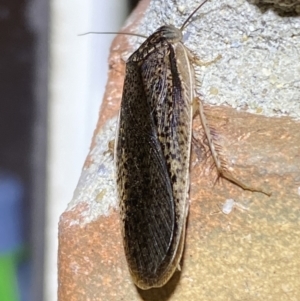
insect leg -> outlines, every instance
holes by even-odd
[[[215,63],[222,58],[222,55],[218,54],[218,56],[214,59],[210,61],[206,62],[203,62],[200,58],[193,54],[192,60],[194,64],[195,64],[200,67],[203,66],[208,66]]]
[[[217,170],[218,176],[224,178],[240,187],[245,190],[248,190],[254,192],[260,192],[269,196],[272,194],[268,192],[267,192],[260,188],[255,188],[247,185],[242,182],[234,177],[228,170],[226,167],[226,162],[222,159],[220,155],[220,151],[221,147],[214,140],[214,136],[212,133],[211,129],[209,127],[204,111],[203,105],[200,99],[199,98],[195,98],[195,100],[198,104],[198,111],[200,118],[201,123],[206,136],[213,160]]]

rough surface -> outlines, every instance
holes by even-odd
[[[70,225],[74,225],[76,222],[82,225],[96,219],[100,216],[108,216],[110,212],[111,207],[116,208],[117,204],[117,195],[115,189],[113,154],[113,149],[110,148],[110,144],[113,140],[115,136],[117,118],[111,118],[94,138],[95,147],[92,148],[89,154],[88,160],[85,165],[74,193],[72,201],[69,204],[67,210],[70,211],[74,209],[79,203],[84,202],[90,205],[86,207],[86,211],[83,211],[78,219],[79,220],[73,219]]]
[[[299,54],[295,50],[299,45],[299,17],[281,17],[273,10],[263,11],[251,3],[244,1],[210,1],[203,7],[201,17],[188,27],[189,36],[187,43],[194,39],[193,32],[201,34],[199,47],[188,45],[199,49],[198,55],[207,61],[222,53],[223,58],[216,63],[200,70],[199,79],[203,81],[201,89],[209,123],[215,130],[215,134],[230,169],[236,177],[249,185],[258,186],[272,192],[272,197],[245,191],[227,181],[220,179],[216,182],[215,173],[211,166],[211,159],[205,160],[199,144],[193,144],[191,167],[190,212],[188,221],[186,242],[181,273],[177,272],[168,284],[162,288],[145,291],[138,290],[132,283],[127,268],[122,245],[114,186],[112,155],[109,141],[113,139],[124,77],[124,61],[120,59],[132,51],[125,36],[118,36],[112,46],[110,61],[110,73],[105,98],[91,148],[72,201],[61,218],[59,228],[59,301],[96,300],[150,300],[300,300],[300,175],[299,86]],[[150,33],[160,25],[155,18],[155,9],[157,16],[177,16],[176,23],[180,25],[192,8],[187,2],[177,1],[177,10],[174,1],[165,1],[159,6],[160,1],[153,1],[141,26],[148,26],[147,32],[133,28],[148,2],[141,2],[138,10],[128,22],[129,30],[142,33]],[[196,116],[193,128],[195,137],[200,139],[203,135],[199,120]],[[249,36],[244,29],[256,25]],[[245,31],[248,38],[244,42],[242,38]],[[218,32],[221,42],[217,41]]]

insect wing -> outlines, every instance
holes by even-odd
[[[147,101],[138,65],[130,61],[126,67],[126,74],[120,115],[117,148],[117,178],[119,193],[122,225],[125,253],[131,273],[136,283],[140,283],[139,286],[147,286],[153,283],[164,268],[169,248],[172,243],[175,220],[175,213],[171,182],[167,171],[167,167],[157,135],[157,131],[154,125],[151,109]]]
[[[157,52],[150,53],[145,61],[142,65],[141,70],[144,86],[151,109],[158,137],[166,163],[169,177],[171,181],[173,198],[175,209],[175,225],[173,242],[170,251],[170,257],[169,270],[167,273],[171,274],[178,265],[182,250],[181,245],[185,230],[187,210],[188,206],[189,172],[191,138],[193,85],[192,76],[189,76],[191,66],[188,59],[185,47],[180,43],[172,44],[168,42],[165,46],[161,46]],[[178,60],[178,56],[183,59]]]
[[[133,279],[139,287],[145,289],[164,285],[173,274],[179,263],[183,249],[188,203],[190,147],[191,142],[192,104],[193,85],[190,74],[190,65],[185,48],[180,42],[172,43],[163,35],[174,36],[173,32],[169,32],[169,27],[162,27],[146,40],[142,45],[129,59],[126,65],[126,74],[120,114],[119,127],[117,142],[117,178],[120,201],[123,237],[126,256]],[[177,55],[181,57],[181,62],[177,60]]]

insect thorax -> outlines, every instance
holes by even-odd
[[[153,52],[166,47],[166,46],[174,44],[181,41],[183,36],[181,31],[177,28],[172,25],[166,25],[168,26],[163,26],[158,29],[139,47],[131,56],[128,61],[138,62],[140,61],[144,61],[147,56]]]

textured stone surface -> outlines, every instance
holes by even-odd
[[[200,79],[214,78],[214,84],[203,83],[201,90],[206,104],[205,109],[210,125],[215,129],[217,138],[229,167],[237,178],[250,185],[262,187],[272,192],[271,198],[259,193],[247,192],[223,179],[215,182],[215,173],[211,166],[211,159],[204,160],[199,144],[193,144],[191,167],[190,212],[188,221],[186,242],[181,273],[177,272],[168,284],[162,288],[145,291],[138,290],[132,283],[123,253],[113,176],[113,161],[108,142],[114,138],[116,119],[121,96],[124,73],[124,61],[120,59],[132,51],[125,36],[118,36],[112,45],[109,80],[99,120],[90,151],[72,201],[61,218],[59,228],[59,301],[96,300],[182,300],[300,300],[300,256],[300,136],[297,106],[300,102],[299,87],[291,95],[287,85],[274,84],[272,95],[280,93],[281,97],[275,105],[281,108],[277,115],[290,115],[290,117],[275,117],[274,102],[270,96],[261,94],[261,106],[254,105],[253,110],[268,116],[249,114],[249,105],[227,103],[236,108],[224,107],[224,95],[241,98],[246,91],[246,100],[255,101],[257,94],[253,93],[259,83],[252,81],[253,89],[248,93],[248,83],[236,82],[235,89],[219,80],[223,79],[227,84],[231,66],[227,65],[225,75],[213,65],[201,70]],[[136,23],[148,3],[142,2],[138,10],[128,22],[130,28]],[[212,57],[221,52],[223,59],[216,64],[218,69],[223,60],[230,62],[234,56],[231,47],[225,56],[218,48],[213,52]],[[251,66],[262,63],[259,61],[261,48],[252,48],[253,53]],[[235,58],[243,60],[233,65],[232,79],[242,76],[234,67],[242,65],[244,59],[242,55]],[[199,138],[203,133],[197,116],[194,123],[194,135]],[[291,24],[291,19],[284,19],[278,26],[280,32]],[[251,74],[253,70],[248,66],[245,71],[252,79],[260,76]],[[299,69],[299,60],[292,58],[293,70]],[[166,1],[162,8],[171,9],[174,1]],[[271,55],[263,57],[270,65],[275,57]],[[230,32],[238,30],[244,25],[237,22]],[[243,1],[236,1],[237,5],[251,5]],[[283,79],[291,77],[277,71]],[[179,5],[177,14],[186,9]],[[209,16],[209,8],[204,9],[206,15],[201,18]],[[286,104],[293,107],[283,111]],[[295,84],[299,78],[295,70]],[[206,39],[210,39],[210,33],[206,32]],[[202,36],[201,45],[206,43]],[[157,28],[159,24],[149,25]],[[151,8],[158,4],[154,1]],[[213,106],[212,99],[218,104]]]

